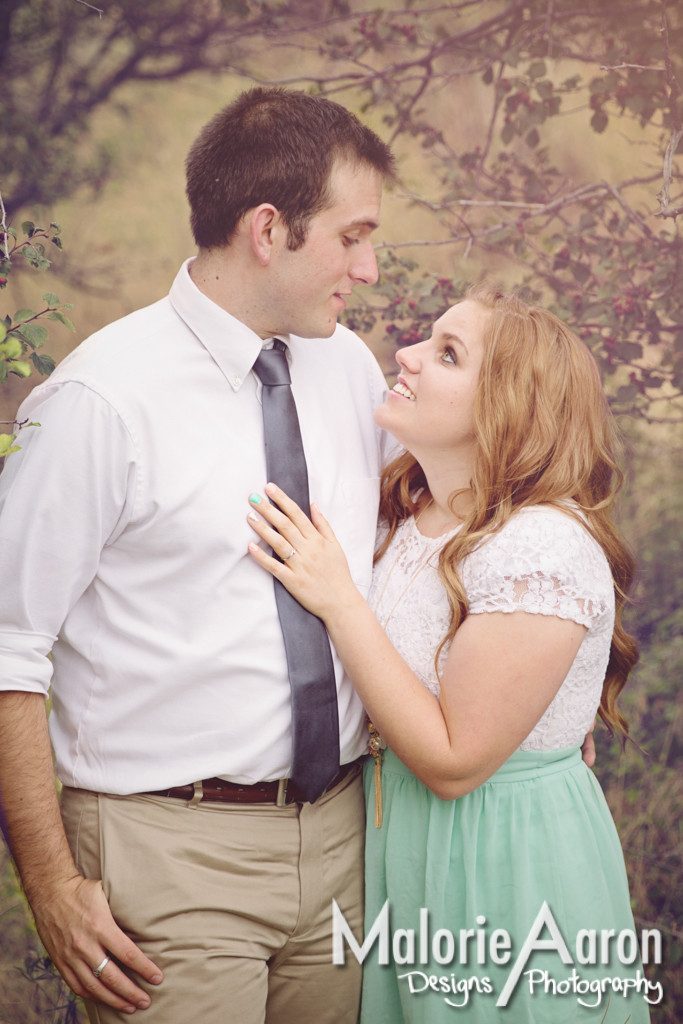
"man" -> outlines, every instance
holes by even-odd
[[[360,590],[369,586],[384,439],[371,420],[385,388],[378,366],[362,342],[335,322],[354,286],[378,278],[370,235],[378,225],[382,182],[393,175],[393,157],[379,138],[340,105],[301,93],[256,89],[239,97],[204,128],[187,159],[188,194],[199,255],[181,268],[169,297],[106,328],[87,340],[26,400],[19,415],[41,423],[22,432],[21,450],[9,459],[0,485],[0,784],[10,844],[45,947],[73,991],[87,998],[90,1021],[108,1024],[140,1009],[156,1024],[356,1021],[360,967],[331,964],[331,902],[335,897],[358,935],[362,928],[362,843],[364,819],[358,760],[366,746],[362,708],[318,621],[274,591],[272,580],[249,556],[248,496],[280,472],[316,501],[342,540]],[[43,702],[52,682],[50,730],[63,791],[59,816]]]

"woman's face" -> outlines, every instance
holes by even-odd
[[[474,443],[474,401],[483,355],[483,334],[490,312],[474,300],[466,300],[452,307],[436,321],[430,339],[398,351],[396,357],[400,367],[399,379],[385,402],[375,413],[375,422],[394,436],[402,445],[419,459],[419,454],[431,450],[445,453],[471,449]]]

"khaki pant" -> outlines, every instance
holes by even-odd
[[[163,984],[153,987],[134,975],[136,982],[151,995],[152,1006],[141,1013],[141,1024],[356,1024],[360,997],[360,967],[351,955],[344,967],[332,965],[332,899],[336,899],[359,940],[362,936],[364,803],[359,773],[355,771],[313,805],[264,805],[202,804],[192,808],[183,800],[139,795],[119,797],[64,787],[61,800],[64,823],[76,863],[84,877],[100,879],[116,922],[164,972]],[[90,1024],[114,1024],[131,1018],[100,1003],[87,1005]]]

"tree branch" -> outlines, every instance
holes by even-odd
[[[683,120],[678,109],[678,100],[681,90],[673,70],[666,12],[666,0],[661,0],[662,20],[661,32],[663,41],[666,73],[670,90],[669,103],[673,127],[672,133],[665,154],[663,165],[663,183],[660,195],[660,216],[664,218],[671,218],[675,221],[678,215],[683,214],[683,204],[672,208],[670,200],[670,190],[673,178],[673,157],[683,136]]]

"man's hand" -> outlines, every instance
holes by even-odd
[[[0,797],[7,827],[7,838],[35,918],[39,934],[51,958],[76,995],[103,1002],[123,1012],[131,1013],[150,1006],[150,997],[111,961],[104,967],[100,980],[92,972],[107,956],[113,956],[154,985],[162,980],[161,972],[118,927],[114,921],[100,881],[84,879],[76,869],[66,837],[56,797],[51,753],[43,695],[36,693],[0,692]]]
[[[597,719],[594,719],[591,728],[584,738],[584,742],[581,749],[583,760],[589,768],[593,766],[596,760],[596,752],[593,734]]]
[[[119,928],[114,921],[100,882],[76,876],[44,902],[36,902],[33,908],[39,934],[53,962],[74,992],[85,999],[98,1000],[124,1012],[134,1013],[136,1008],[145,1009],[150,1005],[150,997],[126,975],[111,958],[98,980],[92,972],[107,956],[115,958],[153,984],[158,984],[162,979],[161,972]]]

